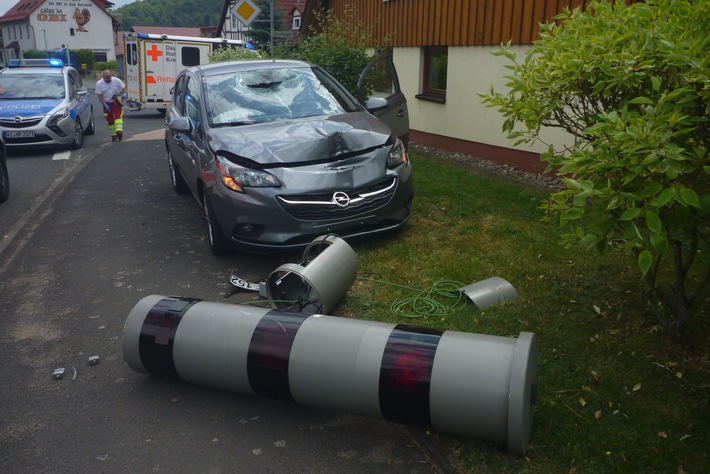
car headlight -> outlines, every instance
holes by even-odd
[[[65,118],[69,115],[69,110],[67,107],[63,107],[52,115],[49,119],[48,122],[48,126],[54,126],[61,120]]]
[[[408,161],[407,153],[403,143],[398,137],[393,146],[388,153],[387,158],[387,167],[391,169],[407,163]]]
[[[271,174],[264,171],[247,168],[235,164],[223,157],[218,156],[215,162],[217,173],[221,182],[228,188],[234,191],[244,193],[246,187],[279,187],[280,183],[276,177]]]

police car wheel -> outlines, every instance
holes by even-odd
[[[77,118],[75,124],[75,134],[74,139],[71,145],[71,149],[79,149],[83,147],[84,141],[84,131],[83,127],[79,118]]]

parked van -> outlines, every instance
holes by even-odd
[[[128,110],[139,111],[143,109],[152,109],[164,114],[171,100],[171,91],[178,73],[187,67],[209,63],[208,54],[220,48],[245,48],[244,42],[240,40],[230,40],[219,38],[208,38],[136,33],[124,34],[124,67],[128,97],[125,105]]]

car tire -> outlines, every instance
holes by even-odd
[[[5,160],[0,161],[0,202],[4,202],[8,199],[10,190],[9,177],[7,166]]]
[[[91,107],[90,113],[89,124],[84,133],[86,135],[94,135],[96,129],[95,126],[95,121],[93,111],[93,107]]]
[[[75,124],[75,134],[74,139],[70,146],[70,148],[74,150],[81,149],[84,144],[84,131],[82,123],[81,125],[81,120],[77,117]]]
[[[168,163],[171,181],[173,189],[176,194],[183,194],[188,193],[189,189],[180,171],[176,166],[172,156],[170,152],[168,152]]]
[[[211,252],[217,256],[221,256],[230,254],[234,252],[234,249],[229,241],[219,227],[214,210],[207,194],[203,192],[202,201],[205,218],[207,222],[208,232],[208,239]]]

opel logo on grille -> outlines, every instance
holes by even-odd
[[[23,119],[21,118],[23,117],[17,116],[14,118],[14,122],[17,123],[22,123]]]
[[[338,206],[343,208],[348,206],[350,202],[350,197],[344,192],[334,192],[331,203],[332,202]]]

